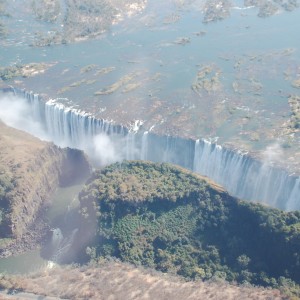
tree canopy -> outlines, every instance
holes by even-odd
[[[220,187],[210,182],[205,178],[171,165],[137,161],[130,161],[112,165],[100,171],[96,171],[86,185],[80,195],[81,211],[84,220],[97,219],[97,228],[94,241],[89,247],[92,258],[114,256],[137,265],[141,264],[166,272],[175,273],[190,279],[203,279],[220,278],[230,281],[243,282],[276,287],[280,285],[289,286],[290,290],[300,283],[300,212],[285,212],[258,204],[242,201],[231,196]]]

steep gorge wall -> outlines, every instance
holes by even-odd
[[[170,162],[184,167],[209,177],[226,188],[233,195],[248,200],[258,201],[285,210],[295,210],[300,209],[300,177],[290,174],[285,170],[278,168],[254,158],[250,155],[236,150],[230,149],[203,139],[195,140],[169,136],[160,136],[151,132],[144,131],[137,121],[130,129],[109,121],[98,119],[87,113],[71,107],[67,107],[55,100],[44,101],[37,95],[23,91],[11,89],[16,95],[20,96],[30,104],[34,119],[42,123],[50,139],[59,145],[82,149],[97,160],[98,152],[114,152],[113,157],[109,156],[112,161],[124,159],[137,159],[150,160],[156,162]],[[96,146],[95,140],[99,136],[109,136],[109,143],[104,145],[100,150]]]
[[[1,200],[0,207],[2,210],[1,234],[0,238],[9,237],[20,238],[27,230],[37,217],[41,208],[49,203],[50,197],[54,190],[59,186],[88,175],[89,171],[89,165],[81,151],[70,149],[61,149],[53,144],[41,141],[25,133],[7,126],[0,122],[0,160],[1,172],[9,174],[13,183],[13,187]],[[74,165],[74,159],[78,162]]]

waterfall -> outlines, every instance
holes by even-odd
[[[228,149],[205,140],[197,140],[195,144],[195,158],[193,167],[194,171],[209,177],[226,188],[232,194],[242,199],[255,200],[265,203],[272,206],[287,210],[296,210],[300,208],[300,177],[289,176],[288,173],[280,169],[272,167],[271,165],[255,160],[245,153]]]
[[[57,252],[63,240],[63,235],[60,229],[58,228],[54,228],[56,229],[52,229],[51,247],[53,253]]]
[[[299,210],[299,206],[300,199],[299,201],[300,195],[300,178],[299,176],[296,180],[294,185],[290,196],[286,206],[286,210],[290,211],[293,210]]]
[[[56,228],[52,230],[53,232],[51,242],[51,257],[50,261],[55,263],[59,263],[64,260],[66,255],[68,255],[69,250],[70,250],[75,238],[78,231],[78,229],[77,228],[72,230],[71,234],[70,234],[66,237],[64,237],[60,228]]]
[[[141,156],[141,160],[147,160],[148,158],[148,133],[150,132],[146,131],[143,133],[142,140]]]
[[[255,159],[246,153],[230,149],[204,139],[194,140],[171,136],[160,136],[149,131],[142,132],[137,120],[131,128],[117,125],[110,121],[98,119],[74,107],[68,107],[54,100],[44,101],[37,95],[14,89],[15,94],[21,96],[27,100],[31,107],[32,114],[35,119],[41,122],[52,141],[59,145],[83,149],[88,155],[98,157],[98,152],[105,154],[103,161],[105,163],[126,159],[140,159],[158,162],[169,162],[189,169],[206,176],[223,186],[234,196],[247,200],[257,201],[286,210],[300,210],[300,177],[289,175],[286,171]],[[95,147],[95,137],[100,136],[100,147]],[[103,143],[101,135],[110,140]]]

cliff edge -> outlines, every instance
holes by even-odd
[[[72,182],[85,178],[90,173],[90,166],[82,151],[67,148],[63,150],[51,143],[42,141],[24,132],[9,127],[0,121],[0,230],[0,239],[9,238],[13,240],[21,238],[33,224],[38,217],[42,207],[49,204],[50,197],[55,190],[60,185],[67,185]]]

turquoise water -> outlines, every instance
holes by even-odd
[[[64,219],[67,215],[70,210],[75,208],[79,203],[77,196],[84,184],[79,184],[77,185],[62,188],[58,188],[51,199],[52,205],[48,210],[46,214],[50,222],[50,226],[57,227],[58,219],[60,220],[60,225],[64,223]],[[38,248],[37,250],[29,251],[25,253],[18,255],[0,259],[0,273],[15,274],[23,274],[40,270],[45,269],[49,266],[49,261],[41,256],[41,252]]]
[[[79,204],[78,195],[79,193],[82,189],[84,184],[82,183],[80,184],[67,187],[59,187],[56,192],[53,196],[51,200],[52,205],[49,208],[46,215],[51,222],[55,221],[59,216],[60,218],[62,214],[66,214],[67,213],[78,206]],[[51,225],[55,226],[55,223]]]
[[[40,251],[38,250],[33,250],[35,251],[30,251],[20,255],[0,259],[0,275],[1,273],[8,274],[23,274],[40,270],[47,267],[48,262],[40,257]]]

